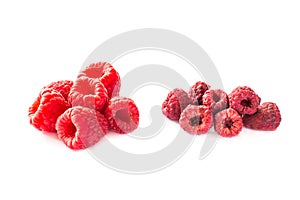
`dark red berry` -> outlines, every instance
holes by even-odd
[[[97,111],[93,109],[88,108],[79,106],[70,108],[63,113],[58,119],[56,124],[57,134],[59,138],[65,143],[65,145],[74,150],[83,149],[87,148],[95,144],[107,133],[108,129],[108,123],[104,116]]]
[[[108,97],[107,96],[107,90],[99,80],[100,79],[94,79],[86,77],[81,77],[75,81],[75,83],[72,88],[69,95],[69,101],[72,106],[81,106],[95,109],[98,111],[102,111],[102,109],[107,102]]]
[[[232,137],[237,135],[241,132],[243,124],[242,119],[238,112],[235,110],[231,108],[227,108],[229,109],[223,110],[221,111],[216,114],[214,118],[214,125],[215,131],[219,134],[224,137]]]
[[[213,116],[211,111],[209,107],[201,105],[201,106],[192,105],[188,105],[181,114],[179,121],[181,128],[187,132],[193,134],[197,134],[197,135],[205,133],[212,127],[213,120]]]
[[[255,113],[257,111],[257,107],[259,106],[261,99],[250,87],[244,86],[235,88],[228,96],[229,98],[229,103],[231,108],[235,109],[237,111],[242,115],[247,114],[251,115]]]
[[[204,95],[205,91],[207,91],[210,87],[209,85],[204,82],[199,81],[197,82],[192,86],[191,87],[188,94],[192,102],[192,104],[197,105],[202,105],[202,96]]]
[[[115,97],[111,99],[110,100],[106,109],[104,113],[107,120],[108,120],[110,129],[117,133],[123,134],[128,133],[133,131],[138,127],[139,121],[139,112],[137,107],[133,100],[125,97]]]
[[[202,98],[203,104],[204,105],[210,107],[213,113],[214,114],[218,113],[218,112],[227,108],[228,108],[229,103],[228,102],[228,97],[226,93],[222,90],[220,89],[216,89],[218,90],[207,90],[204,94]]]
[[[172,120],[179,120],[181,112],[191,103],[191,101],[187,93],[182,89],[176,88],[169,92],[167,97],[165,101],[163,102],[162,107],[162,111],[165,116]]]
[[[90,65],[85,69],[78,75],[78,78],[83,77],[87,77],[95,79],[99,79],[107,90],[108,96],[110,98],[120,95],[119,94],[121,84],[120,77],[118,73],[113,67],[110,63],[104,62],[97,62],[99,63],[94,63]]]
[[[57,119],[63,112],[69,108],[69,104],[68,103],[62,95],[62,94],[56,91],[45,90],[43,93],[38,96],[32,105],[29,109],[29,113],[28,115],[30,120],[30,124],[32,125],[39,130],[49,132],[56,132],[55,125]]]
[[[243,122],[245,127],[252,129],[259,130],[264,130],[268,131],[272,130],[276,130],[279,125],[280,125],[281,119],[281,115],[278,106],[274,103],[270,102],[266,102],[259,106],[256,113],[252,115],[245,115],[243,118]]]
[[[61,81],[53,82],[50,84],[42,88],[41,93],[40,92],[41,96],[44,92],[51,91],[55,91],[61,93],[63,97],[64,97],[66,101],[68,101],[68,97],[70,90],[73,85],[73,81],[67,80],[63,80]]]

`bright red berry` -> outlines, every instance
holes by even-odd
[[[107,102],[108,97],[107,96],[107,90],[99,80],[100,79],[94,79],[86,77],[82,77],[78,79],[77,79],[70,92],[69,97],[69,101],[72,106],[81,106],[95,109],[98,111],[102,111],[103,108]]]
[[[99,63],[95,63],[91,64],[81,72],[78,76],[78,78],[83,77],[87,77],[95,79],[99,79],[107,90],[108,96],[110,98],[114,97],[119,95],[119,93],[121,85],[120,77],[118,73],[113,67],[110,63],[104,62],[97,62]]]
[[[211,111],[209,107],[201,105],[201,106],[192,105],[188,105],[181,114],[179,121],[179,123],[183,130],[184,130],[189,133],[193,134],[197,134],[197,135],[205,133],[212,127],[213,120],[213,116]]]
[[[39,130],[49,132],[56,132],[55,125],[56,122],[58,117],[66,110],[70,107],[68,103],[62,95],[62,94],[56,91],[44,90],[43,93],[38,96],[32,105],[29,109],[29,113],[28,115],[30,120],[30,124],[32,125]]]
[[[214,125],[215,131],[219,134],[224,137],[232,137],[237,135],[241,132],[243,124],[242,119],[238,112],[231,108],[227,108],[229,109],[223,110],[221,111],[216,114],[214,118]]]
[[[182,89],[176,88],[169,92],[167,97],[165,101],[163,102],[162,107],[162,111],[165,116],[172,120],[179,120],[181,112],[191,103],[191,101],[187,93]]]
[[[272,130],[276,130],[279,125],[280,125],[281,119],[281,115],[278,106],[274,103],[270,102],[266,102],[259,106],[256,113],[252,115],[247,115],[243,116],[243,120],[244,126],[251,129],[260,130],[265,130],[269,131]]]
[[[104,113],[107,120],[108,120],[110,129],[117,133],[123,134],[128,133],[133,131],[138,127],[139,121],[139,111],[136,105],[132,99],[124,97],[115,97],[111,99],[110,100],[106,109]]]
[[[40,93],[41,95],[45,92],[49,91],[55,91],[61,93],[63,97],[64,97],[66,101],[68,101],[68,97],[70,90],[73,85],[73,81],[67,80],[63,80],[61,81],[53,82],[46,86],[42,88],[42,89]]]
[[[56,124],[57,134],[58,136],[65,144],[68,147],[75,150],[87,148],[95,144],[107,133],[108,129],[108,123],[104,116],[97,111],[93,109],[88,108],[79,106],[70,108],[63,113],[58,119]]]

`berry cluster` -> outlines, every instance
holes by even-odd
[[[238,87],[235,89],[228,95],[222,90],[218,89],[211,89],[210,85],[209,85],[204,82],[198,81],[187,92],[182,89],[177,88],[170,91],[162,105],[162,111],[164,115],[170,119],[179,121],[179,123],[182,129],[189,133],[199,135],[207,132],[213,125],[216,132],[223,137],[232,137],[237,135],[241,132],[243,125],[244,127],[256,130],[266,130],[264,131],[274,130],[278,127],[281,121],[281,117],[280,112],[276,104],[271,102],[266,102],[260,105],[261,99],[251,88],[246,86]]]
[[[43,88],[34,102],[29,109],[29,118],[30,124],[41,131],[57,133],[58,138],[65,143],[65,145],[72,149],[85,149],[95,144],[110,130],[120,134],[130,133],[137,128],[139,123],[139,111],[133,100],[128,98],[119,96],[121,84],[120,77],[118,73],[111,64],[104,62],[99,62],[88,66],[79,74],[76,81],[59,81],[51,83]]]

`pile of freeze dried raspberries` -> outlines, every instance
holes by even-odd
[[[117,133],[122,134],[131,132],[137,128],[139,123],[139,111],[133,100],[128,98],[119,96],[121,84],[120,77],[118,73],[111,64],[104,62],[99,62],[88,66],[79,74],[76,81],[60,81],[54,82],[42,88],[38,96],[30,107],[28,117],[29,115],[30,124],[41,131],[57,133],[58,138],[65,143],[65,145],[74,150],[87,148],[97,143],[110,130]]]
[[[187,92],[181,89],[177,88],[169,92],[168,96],[162,105],[162,111],[164,115],[170,119],[179,121],[179,123],[182,129],[189,133],[199,135],[207,132],[213,125],[216,132],[223,137],[232,137],[238,135],[241,131],[243,126],[250,129],[267,131],[276,130],[281,121],[281,117],[280,112],[276,104],[271,102],[266,102],[260,105],[261,99],[251,88],[246,86],[238,87],[235,89],[228,95],[222,90],[218,89],[210,89],[210,86],[204,82],[198,81]]]

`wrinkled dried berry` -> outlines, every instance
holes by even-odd
[[[210,107],[213,113],[214,114],[215,114],[220,111],[225,109],[228,108],[228,97],[226,93],[222,90],[220,89],[216,89],[218,90],[207,90],[204,94],[202,98],[203,104],[204,105]]]
[[[188,95],[183,89],[175,88],[175,89],[169,92],[167,97],[165,101],[163,102],[162,107],[162,111],[165,116],[172,120],[179,120],[181,112],[191,103],[191,101]]]
[[[189,90],[188,94],[192,102],[192,104],[197,105],[202,105],[202,97],[206,91],[210,88],[210,86],[204,82],[199,81],[197,82],[192,86],[191,87]]]
[[[258,109],[256,113],[252,115],[245,115],[243,118],[243,122],[245,127],[252,129],[259,130],[268,130],[266,131],[272,130],[276,130],[279,125],[280,125],[281,119],[281,115],[278,106],[274,103],[270,102],[266,102],[264,103],[258,107]]]
[[[209,107],[201,105],[202,106],[192,105],[188,105],[181,114],[179,121],[179,123],[182,129],[189,133],[193,134],[197,134],[197,135],[206,133],[212,126],[213,120],[213,116],[211,111]]]
[[[258,105],[259,106],[261,99],[250,87],[244,86],[240,86],[235,89],[228,95],[229,99],[229,103],[231,108],[232,108],[239,112],[238,113],[242,115],[246,114],[250,115],[254,114],[257,110]]]
[[[224,137],[232,137],[237,135],[241,132],[243,124],[242,119],[238,112],[231,108],[228,108],[228,109],[221,111],[215,115],[214,121],[214,125],[215,131],[219,134]]]

